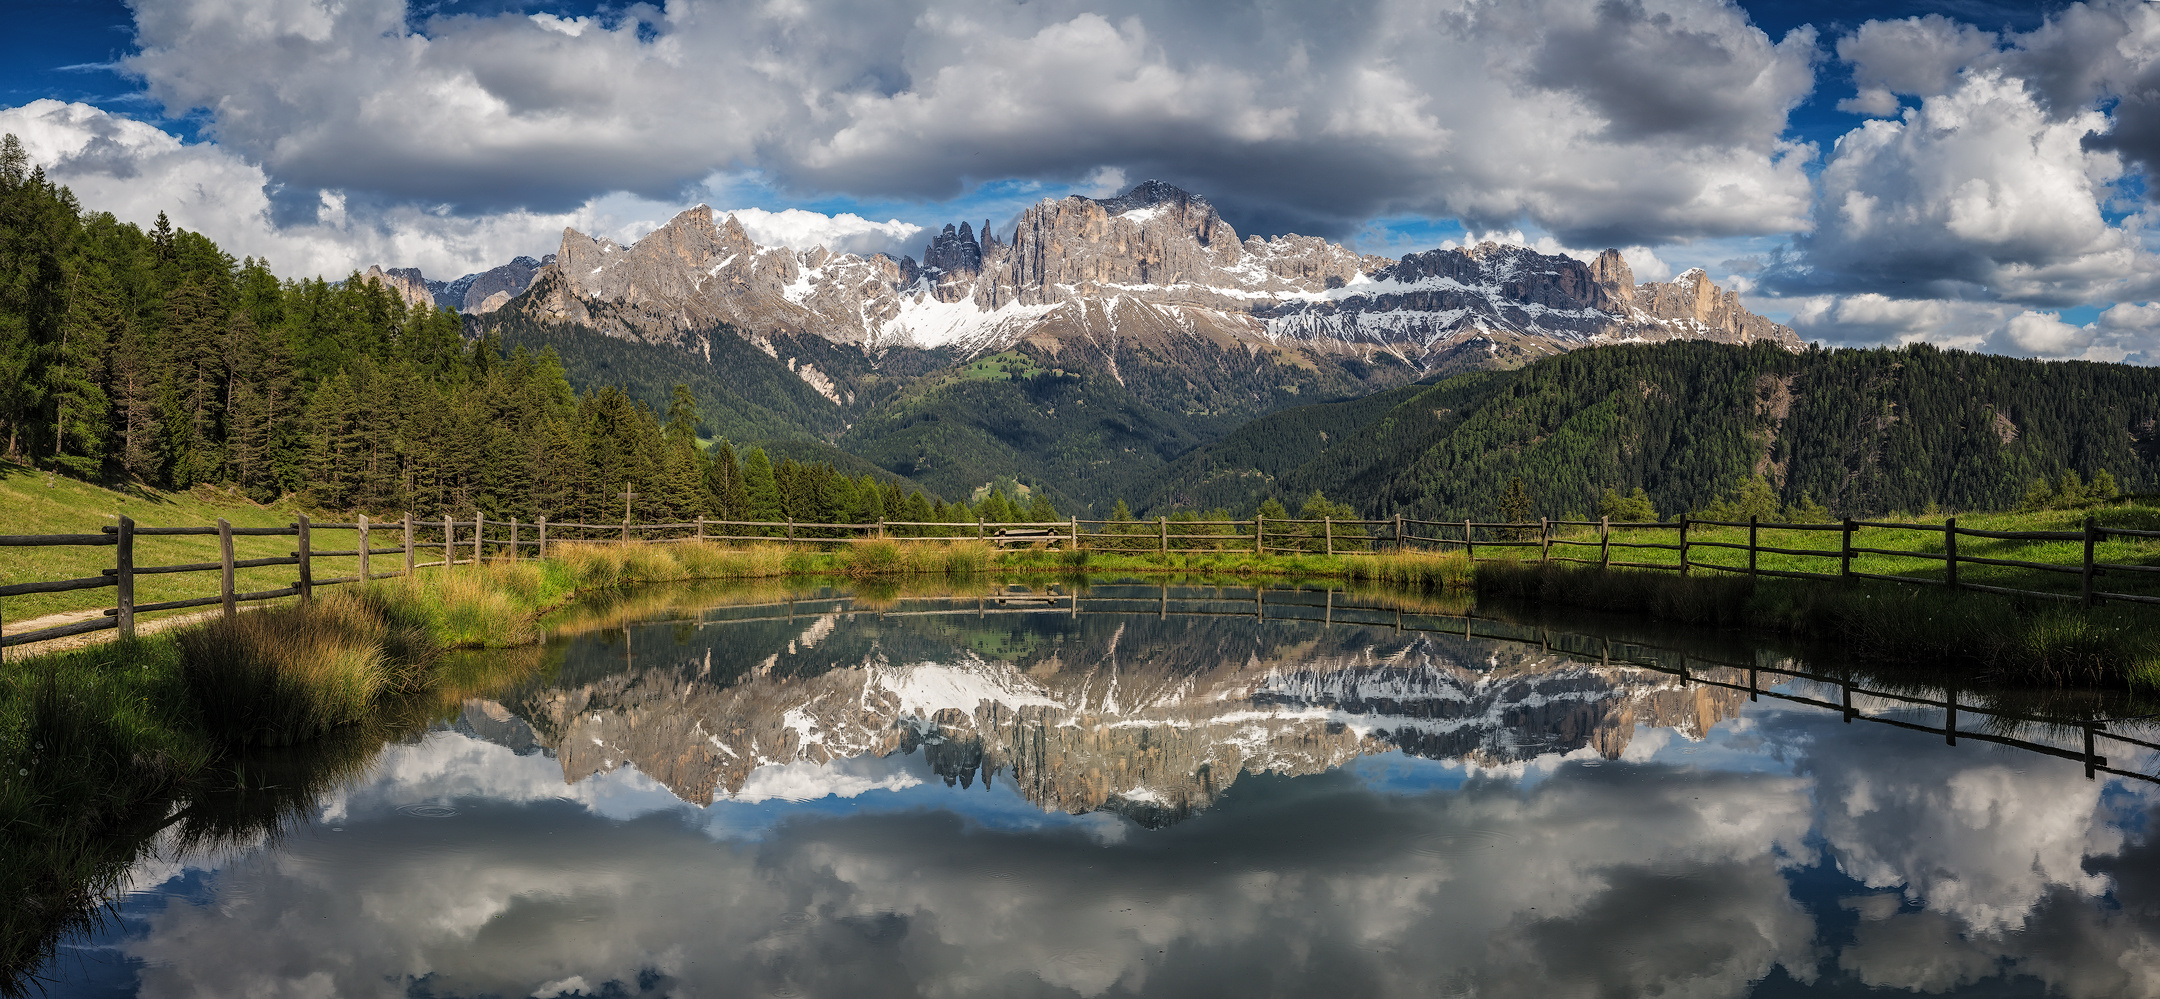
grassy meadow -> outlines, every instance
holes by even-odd
[[[0,534],[90,534],[116,524],[122,514],[147,527],[210,527],[222,516],[236,527],[283,527],[293,522],[298,509],[288,504],[259,505],[232,491],[204,489],[170,493],[147,489],[124,493],[36,470],[16,462],[0,460]],[[114,566],[113,548],[84,546],[41,548],[0,547],[0,584],[88,577]],[[114,594],[110,588],[0,597],[0,621],[19,622],[51,614],[111,607]],[[137,537],[135,563],[144,566],[218,561],[220,544],[215,536]],[[215,595],[220,582],[217,573],[176,573],[136,577],[137,601],[147,603]],[[291,585],[296,575],[291,565],[236,570],[236,585],[243,591],[269,590]],[[285,556],[293,552],[293,537],[241,537],[235,539],[236,559]],[[351,532],[329,532],[316,541],[317,547],[353,548]]]
[[[1913,553],[1909,556],[1861,553],[1851,563],[1856,572],[1942,580],[1946,564],[1937,557],[1945,553],[1944,515],[1893,515],[1871,518],[1874,523],[1912,524],[1917,530],[1862,527],[1854,532],[1854,547]],[[1956,517],[1958,528],[2003,532],[2081,531],[2089,514],[2099,527],[2160,532],[2160,499],[2148,498],[2089,509],[1962,514]],[[2083,563],[2083,541],[2038,541],[1960,537],[1957,542],[1959,556],[2055,564],[2076,570]],[[2080,576],[2074,573],[1960,563],[1960,582],[2073,595],[2080,591]],[[1699,542],[1747,545],[1748,529],[1691,524],[1689,559],[1699,565],[1693,572],[1721,574],[1700,566],[1711,563],[1745,573],[1748,552]],[[2160,538],[2109,537],[2095,545],[2095,562],[2160,567]],[[1759,530],[1758,545],[1789,549],[1836,551],[1842,540],[1838,531],[1765,530]],[[2160,596],[2160,572],[2102,571],[2096,581],[2097,590]],[[1756,561],[1761,569],[1838,574],[1839,558],[1761,552]],[[1551,555],[1597,560],[1597,529],[1576,527],[1555,534],[1558,539],[1589,543],[1553,545]],[[1614,529],[1612,541],[1676,545],[1679,532],[1672,528]],[[1679,566],[1678,551],[1613,547],[1613,560]],[[1536,558],[1536,548],[1480,548],[1479,557]]]

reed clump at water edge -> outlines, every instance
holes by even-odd
[[[1634,614],[1693,624],[1749,628],[1833,644],[1861,660],[1970,667],[1981,680],[2054,686],[2097,686],[2160,689],[2160,616],[2147,609],[2114,604],[2091,608],[1860,580],[1798,581],[1727,576],[1684,576],[1666,572],[1505,562],[1479,563],[1474,580],[1479,595]]]
[[[124,889],[132,860],[151,840],[194,851],[273,832],[324,788],[365,766],[384,742],[452,714],[463,697],[502,681],[500,664],[478,674],[445,650],[500,639],[527,640],[526,632],[483,621],[495,614],[520,622],[556,596],[559,570],[525,565],[479,567],[334,591],[314,601],[259,609],[158,635],[5,663],[0,678],[0,857],[0,979],[0,998],[23,994],[56,940],[94,925],[100,903]]]
[[[864,579],[888,577],[962,576],[993,572],[1048,574],[1101,573],[1172,573],[1182,575],[1330,577],[1430,591],[1468,588],[1471,581],[1470,561],[1460,552],[1347,552],[1339,554],[1222,552],[1169,554],[1063,549],[1041,544],[1004,548],[975,538],[928,541],[879,540],[835,545],[830,551],[770,544],[568,542],[551,545],[547,565],[561,565],[566,583],[580,591],[625,585],[690,580],[771,578],[820,575]]]

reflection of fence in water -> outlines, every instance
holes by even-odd
[[[2083,763],[2088,779],[2106,773],[2160,784],[2160,776],[2113,767],[2099,750],[2102,739],[2138,749],[2160,751],[2160,743],[2108,730],[2107,725],[2140,719],[2084,719],[2071,721],[1960,703],[1957,688],[1941,689],[1939,697],[1867,689],[1847,678],[1794,667],[1725,662],[1670,647],[1563,632],[1466,615],[1435,614],[1349,600],[1336,590],[1213,587],[1208,595],[1173,594],[1169,584],[1095,586],[1067,593],[1006,592],[980,594],[973,598],[902,598],[876,610],[856,609],[854,596],[813,597],[707,609],[696,616],[697,627],[742,623],[790,621],[832,613],[863,613],[877,617],[1031,615],[1138,615],[1247,618],[1263,621],[1370,627],[1525,644],[1601,665],[1646,669],[1679,677],[1684,685],[1696,684],[1747,693],[1751,701],[1767,698],[1841,712],[1844,722],[1865,721],[1944,736],[1950,746],[1962,739],[2002,745]],[[2019,726],[2051,726],[2076,732],[2083,745],[2073,749],[1960,726],[1960,716]],[[1943,711],[1939,727],[1889,715],[1908,708]],[[1823,698],[1805,693],[1811,685],[1829,693]],[[739,616],[732,612],[785,611]]]

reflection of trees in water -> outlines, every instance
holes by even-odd
[[[366,777],[387,745],[416,737],[449,716],[473,693],[534,672],[542,662],[536,648],[482,656],[452,652],[439,664],[437,688],[384,704],[363,723],[339,727],[301,746],[232,750],[192,780],[176,784],[97,835],[56,843],[42,830],[7,830],[10,865],[40,858],[38,875],[0,913],[0,997],[26,996],[42,990],[36,975],[63,941],[105,929],[118,917],[117,902],[135,886],[130,875],[148,860],[178,865],[272,847],[293,828],[309,820],[322,796]]]
[[[34,973],[66,938],[98,931],[118,917],[113,904],[132,887],[130,873],[146,859],[179,862],[273,845],[295,823],[304,821],[321,795],[363,775],[387,741],[377,726],[347,726],[303,746],[255,750],[229,757],[192,785],[146,803],[131,820],[101,836],[78,843],[42,845],[44,855],[65,854],[68,861],[47,871],[22,897],[10,900],[4,929],[8,939],[8,966],[0,969],[0,995],[15,997],[39,991]],[[8,863],[29,863],[27,857],[15,857]]]

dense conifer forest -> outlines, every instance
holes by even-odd
[[[1395,513],[1442,519],[1498,517],[1513,482],[1522,482],[1532,516],[1594,515],[1609,489],[1623,496],[1639,488],[1659,515],[1708,510],[1748,495],[1771,497],[1775,508],[1824,508],[1849,517],[1896,511],[2007,509],[2027,501],[2037,484],[2106,477],[2132,493],[2160,490],[2160,369],[2113,364],[2038,361],[1914,346],[1900,349],[1787,351],[1771,345],[1740,346],[1678,341],[1577,350],[1512,371],[1472,373],[1364,399],[1274,413],[1185,456],[1165,470],[1140,506],[1143,513],[1177,507],[1251,508],[1265,498],[1295,499],[1320,491],[1373,517]]]
[[[10,135],[0,149],[0,448],[7,456],[87,480],[175,489],[227,485],[263,501],[285,495],[332,510],[485,512],[493,516],[620,521],[625,490],[635,493],[631,514],[643,522],[694,517],[854,522],[906,515],[927,519],[1013,512],[1002,491],[986,496],[973,511],[940,503],[851,458],[852,469],[705,441],[696,395],[680,383],[658,404],[610,384],[575,393],[554,348],[504,347],[494,334],[467,341],[457,313],[408,303],[378,282],[279,279],[262,259],[235,260],[206,237],[160,223],[149,231],[81,207],[67,189],[49,182]]]

